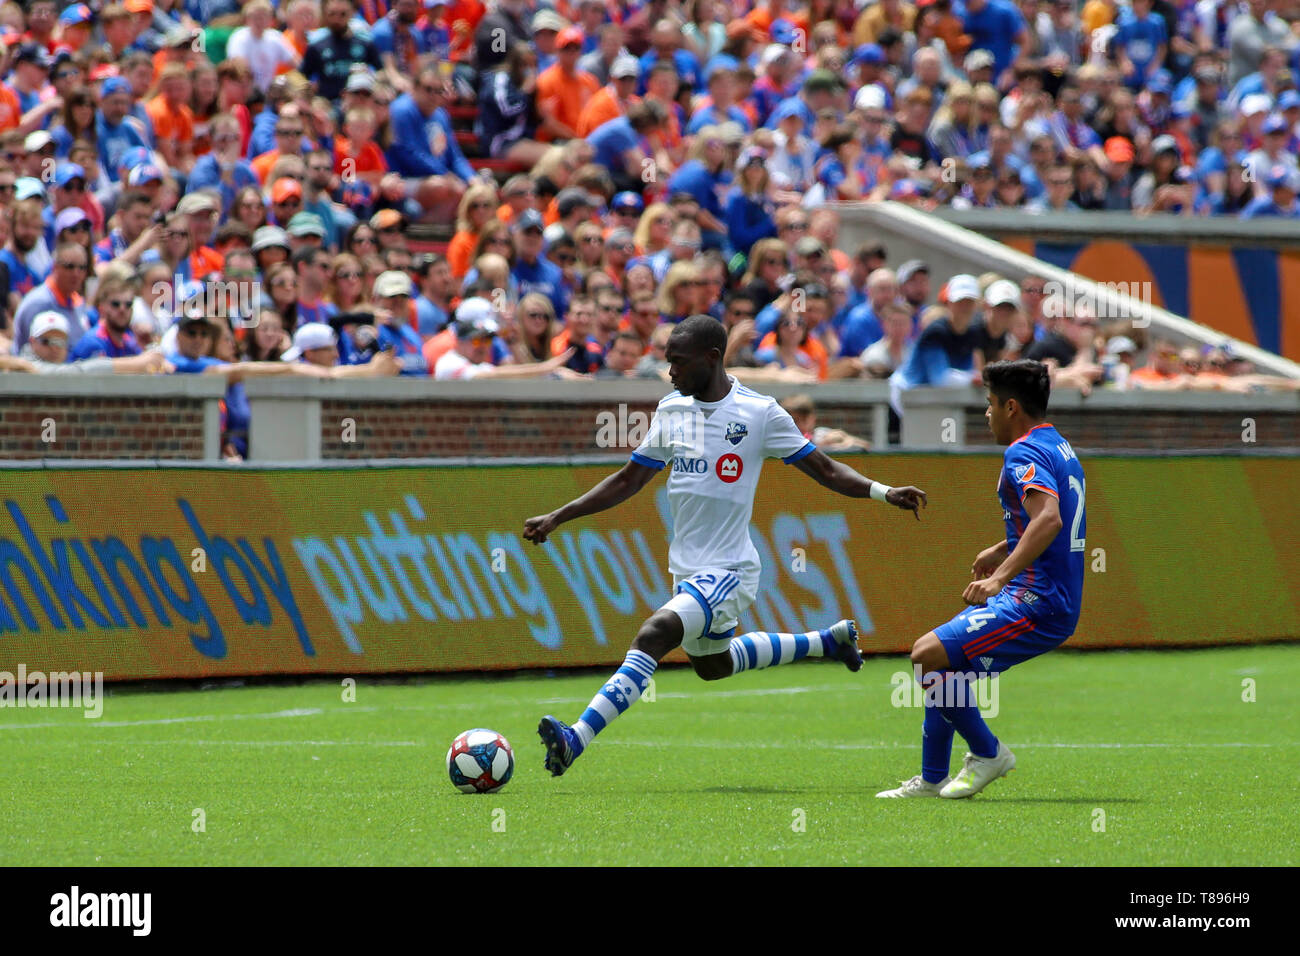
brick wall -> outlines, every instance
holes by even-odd
[[[611,448],[597,445],[599,413],[611,413],[619,420],[619,403],[469,401],[432,401],[412,402],[324,400],[321,409],[322,458],[488,457],[595,454],[630,450],[628,446]],[[1193,448],[1241,451],[1243,412],[1196,412],[1061,409],[1050,417],[1076,447],[1144,449]],[[1255,415],[1257,447],[1300,447],[1300,414],[1265,411]],[[872,432],[872,406],[818,402],[818,425],[841,428],[870,440]],[[990,447],[993,443],[981,410],[969,409],[966,414],[967,444]],[[653,413],[653,402],[627,402],[621,420],[626,423],[633,412]],[[347,418],[354,422],[354,441],[342,440]]]
[[[85,459],[143,458],[187,460],[202,459],[204,451],[204,412],[202,400],[182,397],[122,397],[6,395],[0,398],[0,457],[10,459],[62,458]],[[47,419],[53,421],[53,443],[42,440]]]

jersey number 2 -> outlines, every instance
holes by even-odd
[[[1085,540],[1079,536],[1080,527],[1084,516],[1085,496],[1085,482],[1071,475],[1068,480],[1069,486],[1076,494],[1077,502],[1071,526],[1071,539],[1070,548],[1072,552],[1083,552],[1085,548]]]

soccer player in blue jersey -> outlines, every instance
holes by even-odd
[[[624,660],[572,727],[548,715],[538,728],[546,749],[545,767],[555,776],[563,774],[597,734],[641,697],[662,658],[681,645],[698,675],[715,681],[745,671],[816,657],[833,657],[855,672],[861,668],[854,621],[842,620],[827,628],[802,634],[755,632],[734,636],[738,618],[756,598],[760,575],[759,556],[748,535],[754,497],[764,457],[780,457],[824,486],[847,496],[880,500],[918,515],[926,494],[913,487],[889,488],[826,456],[802,436],[788,413],[773,398],[756,393],[726,375],[723,363],[728,341],[724,326],[709,315],[691,315],[675,326],[665,350],[674,391],[660,402],[645,438],[625,466],[580,497],[553,512],[527,519],[523,536],[539,545],[564,522],[609,509],[637,493],[659,472],[669,467],[668,492],[674,528],[668,563],[675,582],[675,596],[643,623]]]
[[[972,579],[962,597],[970,607],[914,643],[910,658],[926,691],[922,749],[922,773],[877,797],[926,797],[963,798],[972,796],[1016,767],[1015,756],[990,731],[974,702],[973,681],[982,675],[995,674],[1060,646],[1075,631],[1081,607],[1085,542],[1085,482],[1083,468],[1070,445],[1045,418],[1050,389],[1049,368],[1033,360],[991,363],[984,370],[990,428],[997,442],[1007,446],[997,488],[1005,525],[1005,539],[979,553],[972,566]],[[961,734],[970,748],[956,777],[949,778],[953,732]]]

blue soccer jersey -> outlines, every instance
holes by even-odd
[[[1085,476],[1081,465],[1071,446],[1050,423],[1036,426],[1006,449],[998,486],[998,495],[1003,508],[1008,554],[1014,550],[1030,520],[1023,502],[1029,491],[1036,490],[1058,499],[1062,528],[1046,550],[1027,568],[1013,579],[1007,590],[1021,601],[1045,603],[1052,614],[1067,618],[1071,632],[1080,614],[1085,560]]]

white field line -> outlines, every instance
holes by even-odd
[[[0,724],[0,730],[22,730],[51,727],[88,726],[119,728],[123,727],[154,726],[230,720],[290,718],[321,715],[327,711],[320,708],[297,708],[264,713],[240,713],[209,715],[194,715],[178,717],[137,720],[107,721],[100,719],[91,719],[81,723],[69,721],[51,721],[34,723]],[[351,708],[332,708],[330,712],[372,712],[382,709],[377,707],[355,707]],[[54,708],[76,710],[82,708]]]
[[[774,742],[770,741],[741,742],[735,741],[689,741],[601,740],[601,746],[632,746],[736,750],[765,749],[791,750],[819,749],[872,751],[877,750],[917,749],[917,742],[843,744],[815,741]],[[1124,742],[1094,742],[1090,743],[1048,742],[1024,743],[1008,742],[1008,747],[1015,749],[1136,749],[1159,748],[1264,748],[1300,746],[1299,742],[1222,742],[1218,743]]]

